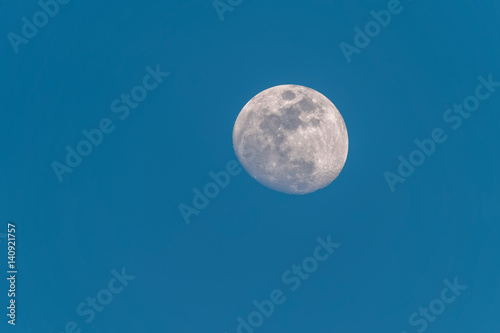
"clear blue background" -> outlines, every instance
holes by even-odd
[[[0,233],[5,233],[9,219],[17,224],[18,308],[16,328],[6,324],[7,282],[0,282],[1,331],[18,332],[62,332],[67,321],[76,321],[84,332],[236,332],[236,318],[253,310],[252,301],[265,299],[274,288],[286,290],[287,300],[256,332],[417,332],[408,323],[408,316],[440,295],[444,280],[457,278],[469,288],[428,328],[429,332],[499,333],[500,329],[500,258],[499,159],[500,89],[456,132],[441,120],[444,110],[474,92],[479,74],[500,81],[500,4],[493,0],[401,1],[405,9],[348,65],[338,45],[341,41],[352,43],[354,28],[370,21],[369,11],[387,8],[387,1],[244,1],[220,21],[210,1],[71,1],[16,55],[6,36],[10,31],[20,34],[22,16],[32,16],[39,8],[34,0],[17,3],[0,2]],[[191,203],[193,187],[201,188],[210,180],[208,172],[223,170],[228,161],[235,159],[231,138],[233,123],[244,104],[260,91],[278,84],[301,84],[317,90],[332,100],[345,118],[350,138],[349,156],[340,177],[327,188],[306,196],[285,195],[265,188],[244,172],[231,179],[230,185],[186,226],[178,209],[179,202]],[[450,138],[392,194],[383,177],[385,170],[396,171],[398,154],[407,156],[415,147],[412,140],[426,138],[435,127],[443,127]],[[117,128],[60,184],[50,166],[54,160],[64,162],[66,144],[74,147],[82,138],[81,130],[94,128],[105,116],[112,119]],[[281,273],[313,253],[317,238],[329,235],[342,246],[293,294],[281,280]],[[124,122],[110,111],[110,102],[141,82],[147,65],[172,73]],[[89,326],[75,312],[76,306],[108,285],[112,268],[137,276]],[[0,267],[5,277],[7,254],[5,241],[0,244]]]

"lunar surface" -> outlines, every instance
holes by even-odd
[[[260,183],[274,190],[291,194],[307,194],[327,186],[339,175],[346,161],[348,150],[348,136],[346,126],[340,113],[331,101],[315,90],[300,85],[280,85],[268,89],[258,94],[246,104],[236,119],[233,131],[233,143],[236,155],[246,171]]]

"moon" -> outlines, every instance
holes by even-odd
[[[322,94],[308,87],[297,85],[280,85],[265,90],[255,96],[246,104],[237,117],[233,131],[233,146],[238,159],[246,171],[260,183],[274,190],[290,194],[306,194],[314,192],[329,185],[340,173],[344,166],[348,151],[348,136],[345,123],[340,113],[332,102]]]

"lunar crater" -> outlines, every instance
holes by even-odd
[[[282,94],[282,98],[285,100],[293,100],[296,96],[292,91],[288,90],[286,91]]]

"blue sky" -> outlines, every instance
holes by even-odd
[[[343,42],[354,45],[355,27],[362,29],[373,19],[369,12],[387,9],[389,1],[233,1],[232,11],[224,11],[222,22],[211,1],[156,2],[94,1],[64,3],[34,37],[19,45],[17,54],[7,34],[22,36],[23,16],[31,20],[40,9],[38,2],[0,3],[0,26],[4,36],[0,44],[0,155],[2,159],[0,178],[0,234],[7,233],[8,220],[17,225],[17,327],[8,326],[5,314],[0,324],[5,332],[78,332],[237,332],[238,320],[257,310],[252,302],[270,299],[272,290],[280,289],[286,298],[254,332],[498,332],[500,304],[499,159],[500,88],[489,95],[456,131],[442,115],[475,92],[480,76],[500,82],[499,6],[498,2],[401,0],[399,13],[348,63],[339,45]],[[208,173],[224,171],[228,163],[236,159],[231,142],[232,126],[244,104],[262,90],[281,84],[299,84],[315,89],[329,98],[343,115],[349,135],[349,156],[340,177],[325,189],[301,197],[271,191],[253,180],[245,171],[231,177],[230,183],[186,224],[177,206],[182,203],[192,205],[193,188],[200,189],[212,181]],[[426,140],[439,127],[448,138],[392,192],[383,173],[397,173],[400,155],[406,158],[417,148],[413,140]],[[67,145],[75,150],[87,132],[100,127],[103,120],[114,127],[60,182],[53,168],[54,161],[66,165]],[[321,237],[341,245],[293,291],[282,275],[313,255]],[[135,106],[124,120],[111,108],[111,102],[155,82],[147,67],[169,74]],[[442,303],[443,290],[456,280],[467,288],[447,297],[457,296],[440,314],[424,321],[419,309]],[[77,313],[79,305],[99,296],[114,298],[91,318]],[[123,268],[130,279],[119,282]],[[419,325],[408,322],[415,312]],[[1,299],[4,310],[9,301],[5,294]],[[6,258],[0,265],[6,275]],[[7,292],[6,279],[0,287]]]

